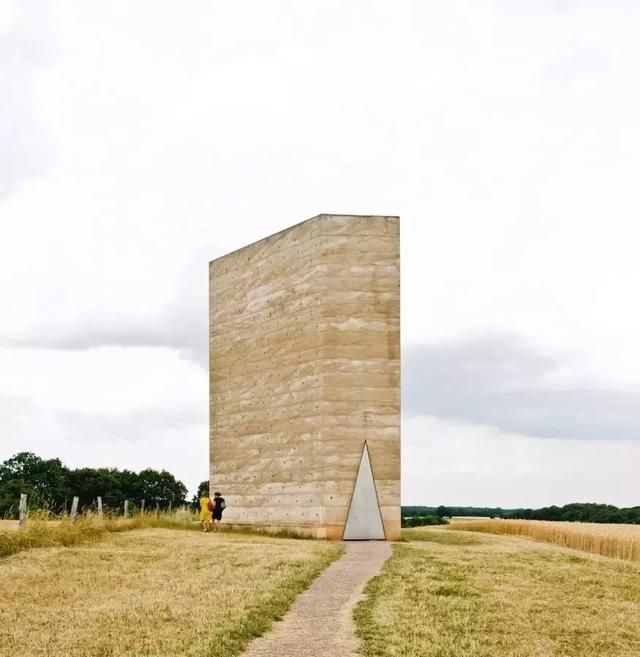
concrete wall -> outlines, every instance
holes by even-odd
[[[227,501],[225,521],[291,530],[320,537],[341,538],[365,439],[368,445],[386,535],[390,540],[399,537],[400,524],[399,218],[395,217],[321,215],[210,262],[210,476],[212,488],[221,491]]]

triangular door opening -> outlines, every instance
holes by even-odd
[[[343,536],[343,540],[385,540],[385,535],[371,467],[368,448],[365,441],[347,519]]]

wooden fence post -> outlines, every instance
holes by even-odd
[[[129,517],[129,500],[125,499],[124,502],[124,517],[127,518]]]
[[[97,500],[97,513],[99,518],[103,518],[103,508],[102,497],[98,495]]]
[[[20,495],[19,512],[19,528],[24,530],[27,526],[27,495],[23,493]]]
[[[160,506],[158,502],[157,501],[155,506],[156,512],[156,517],[158,517],[160,513]]]
[[[173,502],[169,501],[168,506],[168,512],[171,513],[172,507],[172,503]]]
[[[140,509],[141,515],[144,515],[145,509],[145,499],[142,499],[141,502],[141,507]]]
[[[79,497],[74,495],[71,508],[70,517],[71,521],[74,522],[78,511]]]

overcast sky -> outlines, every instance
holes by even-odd
[[[0,10],[0,461],[24,449],[74,466],[167,467],[191,488],[208,475],[207,262],[227,252],[321,212],[401,215],[402,233],[403,427],[403,503],[535,506],[581,500],[640,505],[640,194],[639,3],[558,1],[515,2],[339,1],[130,2],[2,0]]]

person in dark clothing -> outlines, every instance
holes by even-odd
[[[222,515],[223,510],[226,508],[226,503],[220,492],[215,492],[213,501],[214,507],[212,514],[214,525],[214,531],[222,531],[221,525]]]

